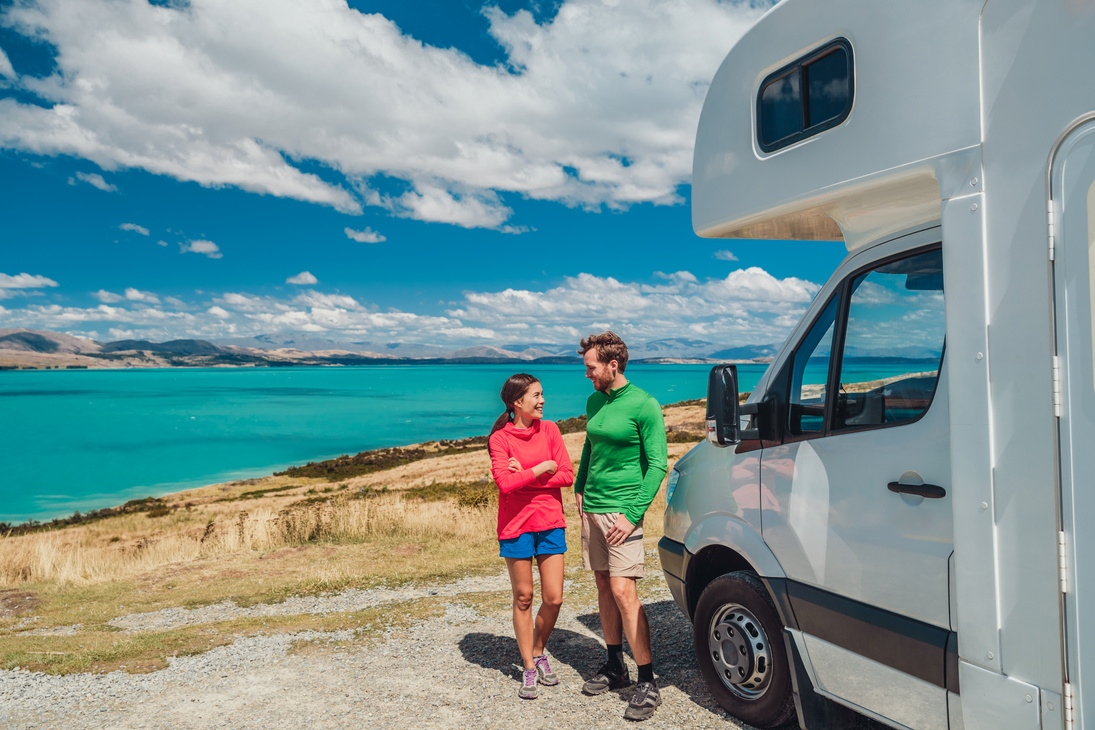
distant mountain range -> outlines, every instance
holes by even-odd
[[[287,366],[292,365],[337,365],[404,362],[499,363],[509,362],[550,363],[579,362],[575,343],[526,343],[453,349],[440,346],[402,343],[352,342],[329,340],[300,333],[276,333],[244,338],[225,338],[213,340],[182,339],[159,343],[142,340],[122,340],[102,343],[61,333],[23,329],[0,329],[0,368],[29,367]],[[719,360],[764,361],[775,355],[779,345],[752,345],[729,347],[695,339],[672,338],[634,344],[630,349],[631,361],[712,361]]]

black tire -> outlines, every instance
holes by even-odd
[[[734,572],[717,578],[706,587],[698,602],[693,623],[697,661],[708,689],[717,702],[733,716],[759,728],[774,728],[787,723],[795,714],[787,655],[783,635],[783,628],[772,601],[760,580],[751,572]]]

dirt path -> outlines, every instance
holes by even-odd
[[[508,607],[508,582],[503,574],[416,588],[417,594],[393,592],[389,595],[359,591],[264,607],[271,612],[326,613],[389,601],[392,610],[407,610],[408,600],[432,602],[435,616],[363,641],[354,631],[312,632],[247,637],[203,654],[172,659],[169,668],[148,674],[72,675],[61,677],[18,671],[0,672],[0,726],[18,728],[149,728],[210,727],[250,728],[287,727],[483,727],[487,728],[625,726],[622,716],[629,694],[625,691],[594,697],[583,696],[578,689],[604,658],[599,622],[587,575],[572,568],[568,573],[568,594],[578,597],[565,604],[550,647],[560,686],[541,689],[541,698],[527,702],[516,698],[520,672]],[[672,601],[660,574],[648,578],[644,590],[663,705],[645,727],[746,728],[721,711],[706,692],[695,665],[688,622]],[[129,630],[222,620],[231,607],[223,605],[157,615],[131,616],[117,622]]]

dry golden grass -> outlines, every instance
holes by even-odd
[[[193,530],[192,520],[182,520],[136,540],[103,541],[109,520],[90,525],[0,540],[0,585],[12,586],[30,582],[51,582],[77,585],[128,578],[167,564],[184,563],[215,555],[275,550],[282,547],[316,543],[360,542],[385,538],[438,541],[466,545],[494,532],[494,515],[490,509],[466,509],[449,502],[416,502],[404,500],[394,492],[367,499],[350,500],[340,496],[325,502],[277,510],[266,507],[238,510],[231,516],[211,517],[203,529]],[[149,517],[127,515],[118,519],[122,534],[133,535],[131,522]]]

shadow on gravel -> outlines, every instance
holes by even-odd
[[[519,678],[521,669],[518,665],[520,661],[520,652],[514,637],[482,633],[470,633],[460,639],[459,648],[467,661],[488,669],[496,670],[505,675]],[[585,680],[589,678],[603,660],[604,651],[602,643],[595,639],[556,626],[550,637],[548,650],[554,662],[576,668]]]
[[[707,691],[695,660],[692,638],[692,626],[673,600],[665,600],[644,605],[650,627],[653,664],[659,687],[674,686],[687,695],[691,701],[722,719],[732,719],[715,701]],[[580,669],[584,677],[593,673],[604,660],[605,656],[603,644],[598,643],[587,670]],[[597,634],[601,634],[600,618],[596,612],[577,616],[578,621]],[[630,651],[625,639],[625,651]],[[631,696],[628,692],[625,697],[625,701]]]
[[[707,692],[694,657],[691,625],[672,600],[644,604],[651,631],[654,668],[660,687],[676,687],[693,702],[724,721],[732,719]],[[493,670],[519,681],[521,668],[517,643],[513,636],[502,636],[480,632],[467,634],[461,638],[458,645],[466,661]],[[590,679],[605,660],[605,648],[602,640],[556,626],[551,636],[548,648],[554,664],[574,668],[584,680]],[[579,622],[600,638],[602,632],[598,613],[587,613],[575,617]],[[633,690],[627,688],[612,692],[623,705],[629,701]]]

